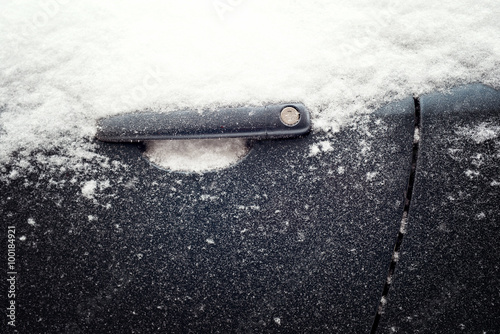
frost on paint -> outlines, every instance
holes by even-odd
[[[53,173],[65,169],[77,173],[79,183],[96,166],[112,168],[112,164],[97,153],[94,138],[97,119],[112,115],[145,109],[163,112],[181,109],[215,109],[225,106],[256,106],[292,101],[303,102],[312,114],[314,131],[325,131],[325,136],[352,121],[355,115],[370,112],[384,104],[405,97],[472,82],[480,82],[500,88],[500,19],[500,2],[465,0],[434,2],[419,0],[409,2],[354,0],[348,2],[323,0],[243,1],[216,0],[208,3],[178,0],[141,2],[129,0],[119,1],[20,1],[3,1],[0,17],[0,180],[7,182],[43,166]],[[331,150],[327,143],[311,148],[311,154]],[[490,132],[480,134],[477,140],[492,137]]]
[[[475,143],[480,144],[488,140],[494,139],[500,136],[500,126],[484,122],[476,126],[470,127],[462,127],[457,130],[457,134],[467,137],[473,140]]]

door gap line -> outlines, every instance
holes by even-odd
[[[388,300],[388,293],[393,282],[393,278],[400,254],[400,249],[406,232],[411,201],[413,193],[415,178],[418,157],[420,140],[421,116],[420,101],[418,97],[414,97],[414,102],[415,109],[414,130],[411,169],[407,187],[405,194],[405,199],[404,208],[400,225],[389,268],[386,281],[384,286],[375,317],[370,333],[375,334],[377,330],[381,318],[384,313]]]

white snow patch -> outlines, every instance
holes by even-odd
[[[500,126],[493,125],[489,123],[483,122],[476,126],[472,127],[462,127],[456,132],[460,135],[468,137],[473,140],[478,144],[479,144],[487,140],[494,139],[500,136]]]
[[[204,201],[214,201],[220,198],[218,196],[214,196],[206,194],[204,194],[200,196],[200,199]]]
[[[237,208],[240,210],[260,210],[260,206],[256,205],[246,206],[242,205],[238,205]]]
[[[35,220],[32,218],[28,218],[28,219],[27,223],[32,226],[35,226],[36,224]]]
[[[373,181],[373,179],[377,176],[378,172],[368,172],[366,175],[366,180],[369,182]]]
[[[470,169],[465,171],[465,175],[469,177],[470,179],[474,179],[474,178],[479,176],[480,174],[480,172],[474,170],[470,170]]]
[[[414,136],[413,141],[414,144],[419,143],[420,139],[420,130],[419,128],[415,128]]]
[[[321,150],[324,152],[328,152],[333,150],[333,146],[332,148],[330,141],[322,141],[320,142],[319,143],[320,147],[321,145]]]
[[[207,238],[206,241],[207,244],[211,245],[215,244],[215,242],[213,238]]]
[[[95,191],[97,186],[97,182],[95,180],[92,180],[85,182],[82,187],[82,195],[87,198],[89,199],[93,199],[95,194]]]
[[[333,151],[333,148],[330,141],[328,140],[323,140],[313,144],[309,146],[309,156],[315,156],[319,154],[320,153],[324,153],[328,152]]]
[[[393,256],[393,260],[394,262],[398,262],[400,257],[400,256],[399,252],[394,252]]]
[[[151,141],[147,143],[147,148],[144,155],[153,163],[169,170],[201,173],[202,172],[226,168],[236,163],[244,157],[249,151],[246,140],[242,139],[212,139],[208,140],[179,140]]]
[[[312,144],[311,146],[310,144],[310,149],[309,156],[315,156],[321,152],[320,146],[316,144]]]
[[[407,212],[405,212],[404,211],[403,216],[401,223],[399,232],[404,235],[404,234],[408,233],[407,232],[408,219]]]
[[[20,236],[19,239],[21,241],[25,241],[27,239],[26,236],[22,235],[24,236]]]
[[[17,179],[20,176],[18,171],[16,170],[12,170],[9,174],[9,178],[13,180]]]
[[[112,115],[139,110],[168,111],[180,109],[216,109],[222,106],[262,105],[287,101],[301,101],[311,110],[314,130],[336,131],[358,114],[372,111],[381,105],[404,97],[471,82],[480,82],[500,87],[500,19],[500,2],[468,0],[432,2],[421,0],[406,2],[391,0],[372,1],[368,0],[337,1],[321,0],[302,1],[292,0],[273,1],[257,0],[239,2],[231,1],[228,10],[215,6],[213,1],[199,2],[178,0],[141,2],[132,0],[112,1],[18,1],[3,1],[0,22],[0,165],[28,162],[16,168],[20,172],[27,171],[35,165],[62,166],[84,174],[90,170],[88,163],[110,166],[104,158],[97,155],[92,140],[96,130],[96,119]],[[199,160],[190,160],[180,164],[183,169],[196,170]],[[498,135],[486,132],[479,134],[478,142]],[[51,152],[50,158],[43,152]]]

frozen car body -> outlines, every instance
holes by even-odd
[[[234,167],[204,174],[173,173],[158,169],[142,157],[141,145],[98,143],[100,153],[130,166],[125,170],[95,169],[89,184],[92,190],[82,195],[82,187],[77,184],[60,189],[51,186],[51,178],[40,178],[41,169],[24,178],[2,185],[1,205],[3,225],[16,227],[18,264],[17,331],[22,332],[120,333],[185,332],[353,332],[455,332],[459,330],[493,332],[500,327],[499,265],[499,189],[498,138],[500,92],[481,85],[470,85],[450,92],[406,99],[387,106],[334,135],[320,156],[311,156],[309,148],[321,134],[313,133],[298,139],[256,141],[248,156]],[[70,171],[53,176],[71,182]]]

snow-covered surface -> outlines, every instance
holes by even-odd
[[[2,2],[0,15],[0,171],[4,178],[17,178],[34,165],[60,169],[72,169],[84,174],[92,164],[112,167],[113,163],[95,154],[92,142],[97,119],[118,113],[146,109],[167,111],[183,108],[217,108],[221,106],[259,105],[289,101],[303,102],[312,113],[314,131],[336,131],[358,113],[368,112],[385,103],[413,94],[419,94],[471,82],[481,82],[498,88],[500,83],[500,3],[496,0],[413,1],[329,0],[304,1],[292,0],[269,1],[259,0],[195,0],[121,1],[20,0]],[[321,144],[310,150],[329,149],[328,144]],[[176,156],[170,149],[168,159]]]
[[[83,196],[88,198],[91,199],[94,197],[95,191],[97,187],[97,183],[95,180],[91,180],[84,183],[84,184],[82,187],[82,194]]]
[[[146,143],[146,148],[145,155],[152,163],[169,170],[199,173],[228,167],[241,159],[248,153],[249,149],[244,139],[233,139],[188,140],[151,141]]]

